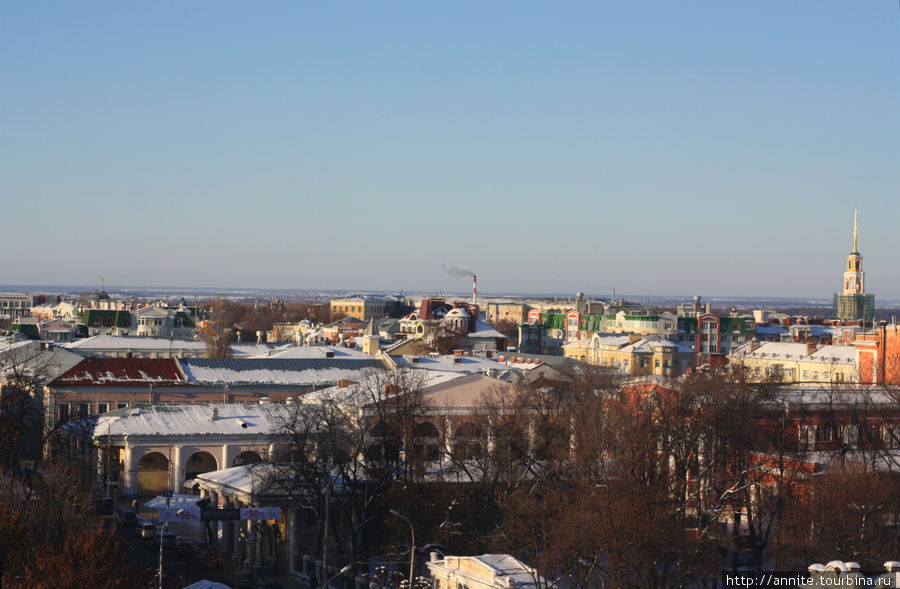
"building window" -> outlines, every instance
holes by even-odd
[[[128,403],[124,401],[119,401],[117,402],[116,403],[116,407],[117,409],[121,409],[127,407],[128,407]]]
[[[91,404],[88,402],[81,402],[78,406],[78,414],[80,418],[85,418],[90,414]]]
[[[59,422],[64,422],[68,420],[70,416],[71,408],[70,403],[60,403],[58,407]]]
[[[109,409],[109,403],[107,402],[98,402],[98,414],[101,414],[106,413]]]

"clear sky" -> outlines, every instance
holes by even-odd
[[[507,2],[44,2],[33,0],[0,5],[0,247],[0,284],[105,284],[274,288],[468,290],[470,280],[441,269],[455,266],[476,272],[483,292],[556,292],[745,295],[826,298],[838,290],[852,237],[853,209],[857,207],[868,290],[879,299],[900,299],[900,11],[897,0],[835,0]]]

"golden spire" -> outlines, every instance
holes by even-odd
[[[857,240],[858,236],[857,227],[857,211],[855,208],[854,213],[854,225],[853,244],[853,248],[852,253],[857,253],[858,251]]]

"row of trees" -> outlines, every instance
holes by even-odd
[[[825,474],[813,474],[797,438],[796,414],[781,413],[777,383],[749,383],[739,375],[709,374],[672,386],[623,386],[613,374],[585,367],[564,381],[492,391],[471,415],[453,417],[447,429],[422,399],[422,384],[412,371],[377,372],[337,396],[322,397],[296,405],[281,434],[290,437],[298,461],[274,470],[280,487],[292,489],[297,503],[322,514],[328,505],[345,513],[330,518],[332,530],[319,529],[318,539],[333,538],[342,561],[364,560],[371,550],[404,549],[404,525],[388,516],[389,508],[412,515],[418,537],[445,545],[453,553],[508,552],[536,565],[548,581],[564,578],[574,585],[587,586],[601,579],[618,585],[675,586],[717,578],[722,567],[759,566],[772,559],[782,568],[841,557],[874,566],[900,552],[896,523],[900,521],[899,478],[872,469],[872,463],[847,461]]]

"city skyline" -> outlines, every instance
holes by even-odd
[[[467,281],[446,268],[472,269],[483,292],[632,292],[828,299],[841,289],[841,277],[851,245],[853,210],[859,208],[859,242],[868,291],[879,301],[900,299],[893,229],[900,214],[896,156],[900,151],[900,16],[896,2],[828,2],[729,4],[712,2],[544,6],[536,3],[359,6],[343,7],[284,3],[253,11],[237,3],[126,5],[102,2],[81,6],[41,3],[7,6],[0,22],[0,129],[0,175],[4,198],[3,248],[8,255],[0,283],[22,284],[193,285],[212,288],[416,290],[466,292]]]

